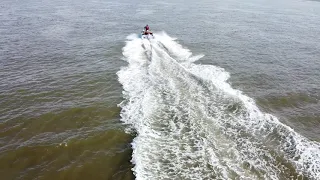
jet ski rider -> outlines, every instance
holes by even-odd
[[[144,27],[145,31],[149,31],[149,27],[148,24]]]
[[[144,34],[146,35],[151,34],[153,37],[153,33],[149,31],[149,28],[148,23],[144,28]]]

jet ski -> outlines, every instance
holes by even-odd
[[[143,39],[153,39],[154,37],[153,33],[152,32],[148,30],[144,30],[143,32],[142,30],[140,37]]]
[[[144,28],[145,29],[141,32],[140,37],[140,38],[145,39],[153,39],[154,38],[153,34],[149,29],[148,23]]]
[[[149,30],[148,24],[141,33],[140,37],[143,39],[153,39],[154,38],[153,33]],[[147,26],[148,28],[146,28]]]

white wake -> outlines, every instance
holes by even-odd
[[[307,177],[311,179],[320,179],[320,144],[310,141],[303,137],[287,126],[279,122],[275,116],[261,112],[256,105],[253,99],[245,95],[240,91],[233,89],[227,82],[229,75],[224,69],[210,65],[201,65],[193,63],[202,58],[202,55],[195,56],[187,49],[178,44],[175,40],[164,33],[157,33],[154,40],[143,40],[134,35],[130,35],[123,50],[124,60],[128,62],[127,66],[122,68],[118,73],[119,81],[123,86],[123,95],[125,99],[120,105],[122,109],[121,114],[121,120],[129,126],[128,131],[138,134],[132,143],[133,152],[132,159],[134,166],[133,171],[137,179],[286,179]]]

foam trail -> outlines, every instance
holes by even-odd
[[[193,56],[191,52],[180,45],[174,39],[162,32],[155,34],[156,38],[149,41],[140,39],[135,35],[130,35],[123,50],[124,59],[128,62],[128,66],[122,68],[118,73],[119,81],[124,87],[123,95],[125,99],[120,105],[122,107],[121,120],[129,126],[128,131],[133,131],[138,134],[132,143],[133,152],[132,161],[135,165],[133,169],[136,179],[289,179],[294,179],[306,177],[310,179],[320,179],[320,145],[303,137],[287,126],[279,122],[275,116],[261,112],[256,105],[253,99],[245,95],[240,91],[233,89],[227,82],[229,75],[224,69],[210,65],[198,65],[193,63],[204,55]]]

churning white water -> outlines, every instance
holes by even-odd
[[[292,179],[301,178],[320,179],[320,145],[303,137],[287,126],[283,124],[274,116],[260,111],[253,99],[234,89],[228,83],[229,73],[222,68],[211,65],[194,64],[202,55],[195,56],[187,49],[178,44],[175,40],[163,32],[155,34],[155,39],[148,40],[139,38],[134,34],[129,36],[123,51],[124,59],[129,64],[118,72],[119,81],[124,87],[123,95],[125,99],[120,105],[122,107],[121,116],[123,122],[129,125],[128,131],[137,133],[131,145],[133,149],[132,161],[134,165],[133,171],[137,179],[254,179]]]

